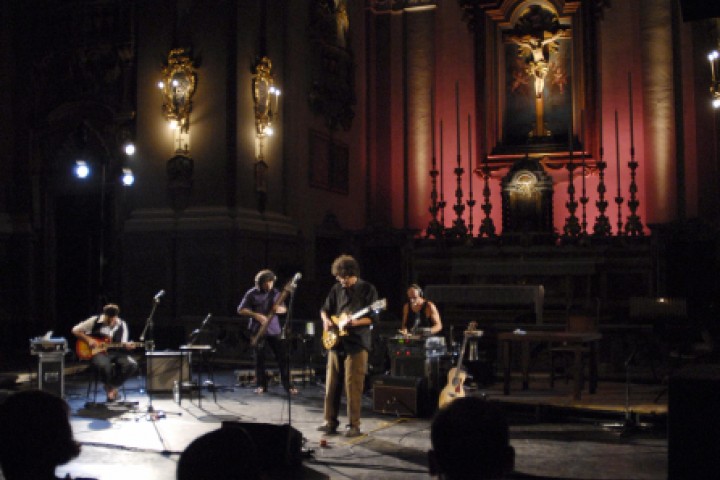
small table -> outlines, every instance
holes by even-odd
[[[197,370],[198,407],[202,408],[202,369],[208,370],[209,379],[213,382],[212,389],[214,401],[217,403],[216,390],[214,387],[214,376],[210,358],[215,349],[212,345],[183,345],[179,347],[180,352],[188,355],[188,368],[189,372],[188,377],[190,380],[187,385],[182,385],[183,373],[183,362],[180,362],[180,370],[179,374],[180,382],[177,403],[181,405],[183,387],[188,386],[190,393],[190,398],[192,401],[192,389],[196,386],[192,382],[193,364],[192,353],[200,353],[202,368]]]
[[[573,371],[573,396],[574,400],[580,400],[583,381],[583,370],[582,359],[583,351],[589,347],[589,393],[594,394],[597,389],[597,343],[603,336],[597,332],[580,333],[553,331],[548,332],[540,331],[528,331],[523,333],[509,332],[498,333],[498,340],[501,345],[503,356],[504,380],[504,395],[510,395],[511,356],[513,343],[520,343],[521,349],[522,389],[526,391],[529,387],[530,342],[535,342],[552,344],[557,343],[564,343],[574,352]]]

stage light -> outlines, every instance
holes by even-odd
[[[76,160],[74,170],[75,174],[78,178],[83,179],[87,178],[90,174],[90,169],[86,161],[80,160]]]
[[[123,168],[122,171],[123,171],[122,178],[122,184],[125,186],[130,186],[134,184],[134,180],[135,180],[132,170],[129,168]]]
[[[136,150],[134,143],[130,142],[129,142],[124,145],[124,150],[126,155],[128,156],[132,156],[135,154]]]

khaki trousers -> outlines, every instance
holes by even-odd
[[[368,353],[365,349],[353,354],[339,354],[335,351],[329,350],[328,357],[326,379],[326,393],[324,405],[324,419],[327,424],[335,427],[339,426],[338,417],[343,387],[343,380],[347,401],[347,414],[350,426],[359,428],[365,377],[367,369]]]

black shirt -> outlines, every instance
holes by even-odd
[[[328,315],[337,316],[345,312],[353,314],[371,305],[379,299],[375,286],[370,283],[358,278],[355,284],[348,288],[343,288],[340,283],[335,283],[329,293],[322,308]],[[371,347],[371,326],[354,326],[347,329],[348,335],[340,336],[341,340],[335,348],[351,354],[356,353],[363,349],[369,351]],[[376,312],[371,311],[362,317],[368,317],[375,321]]]

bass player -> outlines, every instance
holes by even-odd
[[[249,328],[253,335],[261,328],[265,328],[265,335],[255,344],[256,386],[255,393],[262,394],[268,391],[268,380],[265,365],[266,345],[272,350],[278,365],[282,384],[286,392],[293,395],[297,395],[298,391],[291,383],[288,370],[287,347],[281,339],[282,330],[278,316],[287,312],[287,308],[282,302],[276,304],[282,293],[274,287],[276,276],[270,269],[265,269],[258,272],[255,277],[255,286],[248,290],[243,297],[237,309],[238,314],[249,317]]]
[[[123,385],[126,380],[135,375],[138,369],[137,361],[126,351],[136,347],[135,343],[129,341],[129,329],[126,322],[119,317],[119,307],[115,304],[108,304],[103,307],[102,314],[92,316],[74,326],[71,332],[77,337],[79,342],[84,343],[91,352],[97,352],[92,354],[91,363],[98,371],[109,402],[117,400],[118,388]],[[120,349],[103,348],[104,345],[120,346]]]
[[[359,263],[350,255],[341,255],[334,260],[330,271],[337,281],[332,287],[320,311],[324,332],[338,328],[346,334],[337,336],[338,342],[328,350],[324,410],[324,424],[317,428],[326,434],[336,434],[339,424],[338,417],[343,386],[346,388],[347,412],[349,427],[345,433],[346,438],[360,436],[360,418],[365,377],[368,361],[368,354],[371,347],[371,327],[375,313],[370,310],[367,315],[354,319],[352,314],[365,308],[377,301],[378,295],[375,286],[359,277]]]

